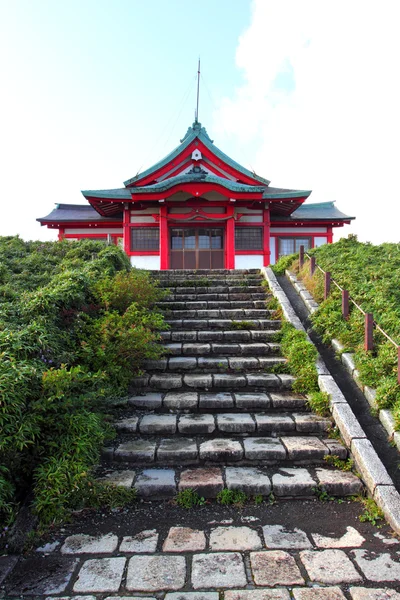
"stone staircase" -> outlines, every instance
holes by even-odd
[[[328,438],[331,420],[309,413],[305,398],[292,392],[293,376],[273,373],[271,368],[285,362],[276,339],[281,325],[274,312],[265,307],[268,295],[258,270],[214,271],[163,271],[156,274],[162,286],[168,288],[169,294],[160,304],[170,329],[161,334],[167,352],[163,359],[147,361],[145,375],[134,379],[128,404],[116,426],[118,435],[113,447],[104,448],[102,476],[105,481],[136,488],[140,496],[147,498],[173,497],[180,490],[192,488],[204,497],[215,497],[224,487],[241,490],[250,495],[289,497],[318,495],[323,488],[331,495],[352,495],[361,491],[362,483],[353,474],[329,468],[323,458],[329,454],[347,458],[347,450],[338,440]]]

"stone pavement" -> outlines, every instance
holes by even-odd
[[[172,508],[171,503],[160,503],[153,514],[143,505],[129,514],[126,509],[107,522],[106,515],[96,515],[103,528],[110,525],[112,529],[99,535],[85,533],[84,521],[55,532],[52,540],[22,558],[6,580],[3,598],[16,598],[94,600],[140,598],[174,600],[386,600],[400,600],[400,543],[387,526],[379,529],[358,521],[354,502],[338,503],[304,502],[301,509],[298,502],[280,503],[280,507],[250,508],[246,510],[208,506],[198,512]],[[86,532],[96,528],[93,523],[86,526]],[[273,520],[287,514],[287,520],[280,518],[281,524]],[[302,527],[295,527],[296,513]],[[163,522],[161,518],[163,510],[167,513]]]

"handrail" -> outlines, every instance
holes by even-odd
[[[396,347],[398,355],[398,382],[400,385],[400,345],[391,338],[379,325],[373,318],[372,314],[365,311],[360,306],[350,295],[348,291],[342,287],[331,277],[331,273],[325,270],[316,263],[315,258],[311,256],[304,250],[304,246],[302,244],[299,251],[299,265],[302,269],[304,262],[304,258],[305,256],[310,259],[310,273],[312,277],[316,268],[323,273],[325,278],[325,283],[324,296],[325,300],[329,296],[331,282],[342,292],[342,315],[346,320],[348,317],[348,304],[349,300],[364,316],[365,320],[365,326],[364,347],[366,351],[373,349],[373,326],[377,329],[392,345]]]

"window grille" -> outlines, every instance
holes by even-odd
[[[137,227],[131,227],[131,250],[134,251],[148,250],[157,251],[159,250],[159,229],[152,227],[141,228]]]
[[[263,250],[263,229],[260,227],[236,227],[235,232],[235,250]]]

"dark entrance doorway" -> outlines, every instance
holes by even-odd
[[[224,232],[223,228],[214,228],[200,227],[198,228],[172,228],[170,231],[170,269],[224,269]]]

